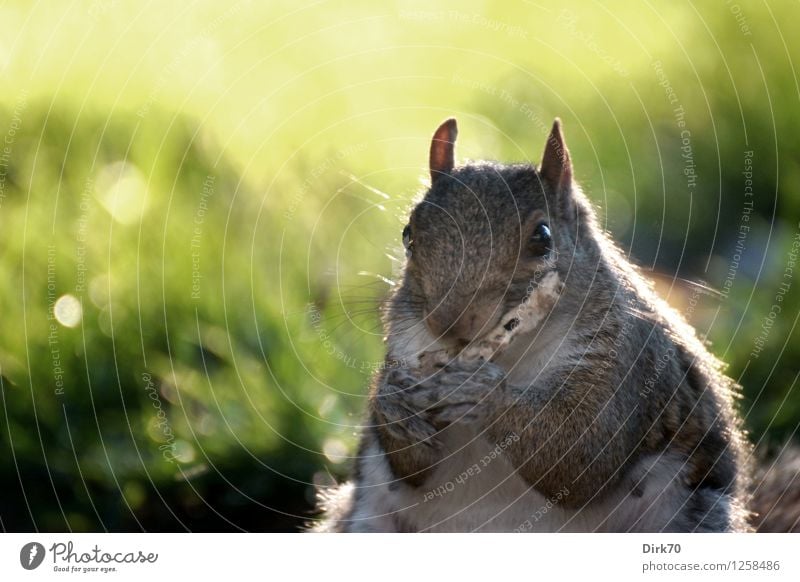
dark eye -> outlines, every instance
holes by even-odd
[[[536,227],[530,239],[530,245],[534,253],[535,254],[540,256],[545,254],[552,249],[552,239],[550,229],[546,223],[539,223]]]
[[[413,249],[413,240],[411,237],[411,230],[410,225],[406,225],[402,232],[402,239],[406,252],[406,257],[410,259]]]

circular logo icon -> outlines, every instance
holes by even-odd
[[[23,568],[27,570],[32,570],[41,565],[45,557],[45,549],[43,545],[37,542],[29,542],[23,546],[20,552],[20,562]]]

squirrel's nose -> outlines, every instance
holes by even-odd
[[[427,322],[430,329],[438,338],[445,339],[463,347],[475,339],[488,332],[491,328],[492,324],[498,317],[496,305],[470,305],[461,312],[449,313],[447,309],[438,309],[430,313]]]
[[[462,314],[448,331],[447,335],[453,340],[458,343],[467,344],[477,336],[479,330],[484,322],[479,321],[479,314],[469,309],[466,313]]]
[[[454,318],[444,306],[439,306],[429,313],[425,320],[426,323],[431,332],[439,339],[443,338],[449,335],[452,327]]]

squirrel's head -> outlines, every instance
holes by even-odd
[[[413,210],[403,233],[407,262],[402,286],[395,296],[396,309],[421,321],[440,345],[461,346],[476,340],[501,325],[510,330],[520,324],[519,307],[531,298],[545,277],[557,271],[559,254],[572,255],[570,227],[577,219],[578,208],[570,158],[562,133],[560,121],[556,120],[546,142],[544,155],[539,168],[529,164],[507,165],[484,162],[455,167],[454,151],[457,129],[455,119],[448,119],[435,131],[430,148],[431,185],[423,199]]]

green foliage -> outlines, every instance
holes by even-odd
[[[371,370],[383,357],[376,305],[400,266],[399,234],[408,208],[419,191],[430,133],[446,115],[460,118],[459,157],[536,161],[553,116],[563,118],[579,181],[599,208],[605,225],[708,340],[744,388],[743,410],[754,439],[779,444],[794,436],[800,414],[797,386],[799,296],[793,243],[800,231],[800,138],[794,129],[800,91],[794,69],[798,41],[788,36],[791,6],[744,7],[744,22],[727,4],[699,11],[686,3],[658,7],[573,2],[544,12],[525,4],[450,3],[439,10],[413,1],[374,5],[211,3],[159,8],[163,15],[141,14],[138,3],[0,10],[4,24],[18,36],[0,43],[2,163],[0,272],[7,282],[0,291],[0,334],[2,527],[9,530],[295,529],[310,515],[313,484],[344,475],[355,444]],[[53,308],[64,295],[79,300],[83,312],[77,321],[69,298]],[[745,169],[752,171],[753,197],[745,196]]]

